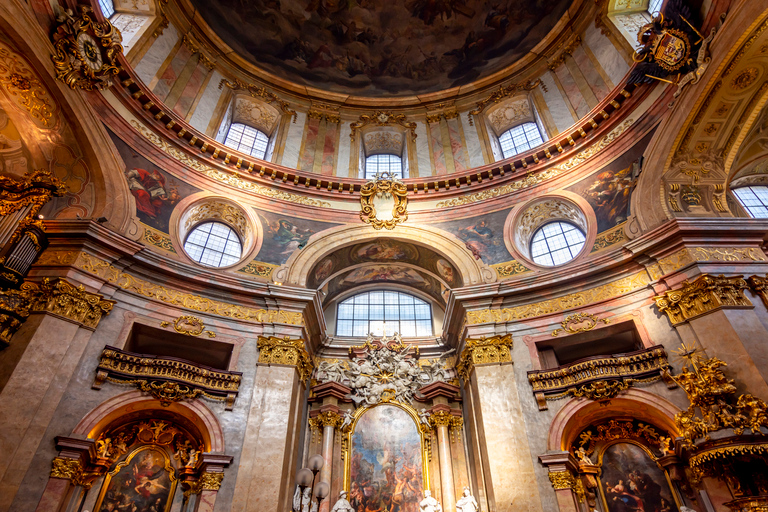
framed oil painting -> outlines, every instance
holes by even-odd
[[[123,461],[117,464],[114,470],[107,474],[93,512],[129,511],[134,512],[168,512],[171,506],[177,482],[175,471],[168,455],[163,449],[153,445],[146,445],[135,450]]]
[[[366,410],[358,417],[352,432],[345,480],[349,491],[349,500],[355,510],[387,510],[393,512],[419,512],[418,502],[422,499],[423,490],[428,488],[428,476],[424,462],[422,437],[415,418],[403,408],[395,405],[383,404]]]
[[[600,490],[604,505],[605,512],[679,512],[666,474],[649,455],[644,448],[632,443],[621,442],[611,445],[602,453],[601,460]]]

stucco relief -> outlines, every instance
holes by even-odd
[[[232,121],[238,123],[242,123],[256,128],[270,135],[275,125],[278,115],[277,110],[265,104],[260,103],[247,98],[237,98],[234,107],[234,113]]]
[[[499,135],[514,125],[533,119],[530,103],[526,97],[516,101],[507,102],[488,114],[488,119],[496,134]]]
[[[569,221],[587,231],[586,219],[583,212],[574,204],[562,198],[551,198],[535,203],[527,207],[518,218],[513,228],[514,242],[523,254],[528,254],[530,241],[534,233],[538,228],[551,221],[558,220]]]
[[[366,154],[385,153],[399,154],[402,152],[403,138],[401,134],[390,132],[375,131],[375,132],[366,134],[364,137],[364,143],[366,151]]]

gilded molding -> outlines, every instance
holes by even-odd
[[[279,266],[253,260],[244,267],[236,271],[238,272],[251,275],[267,279],[271,279],[272,273]]]
[[[555,490],[573,490],[576,486],[576,480],[573,475],[570,471],[552,471],[547,474],[554,489]]]
[[[538,173],[529,173],[525,177],[502,186],[438,202],[435,207],[442,208],[469,204],[502,196],[537,185],[547,180],[552,179],[581,164],[607,147],[634,123],[633,119],[628,119],[598,141],[565,162],[548,168]]]
[[[192,169],[197,171],[211,179],[230,186],[272,199],[276,199],[303,205],[325,208],[330,208],[331,204],[325,201],[317,200],[304,196],[267,187],[242,179],[238,174],[228,173],[211,167],[199,160],[190,156],[185,152],[177,148],[134,119],[130,119],[130,124],[145,138],[152,144],[173,158]]]
[[[242,373],[216,370],[173,358],[149,357],[121,350],[107,345],[101,354],[97,369],[97,373],[92,388],[99,389],[105,380],[133,384],[164,402],[176,401],[188,398],[195,398],[201,395],[214,400],[225,400],[228,407],[233,403],[238,393]]]
[[[500,279],[511,277],[520,274],[532,271],[528,268],[523,265],[523,264],[516,260],[513,260],[508,262],[492,265],[491,266],[496,272]]]
[[[207,200],[192,207],[188,212],[188,216],[185,221],[184,228],[188,230],[193,226],[204,221],[214,220],[219,220],[233,227],[241,237],[246,238],[251,232],[250,224],[244,212],[238,207],[234,205],[223,201],[213,200]]]
[[[546,90],[542,81],[538,78],[534,80],[527,80],[521,83],[513,83],[506,86],[501,86],[488,97],[476,103],[476,108],[468,113],[469,124],[472,126],[474,121],[473,116],[481,114],[488,105],[497,103],[509,97],[522,92],[527,92],[532,90],[539,86]]]
[[[276,103],[283,113],[292,115],[294,124],[297,119],[297,112],[289,107],[289,104],[281,99],[275,94],[267,91],[265,87],[259,87],[253,84],[248,84],[238,79],[231,81],[222,78],[219,84],[219,90],[225,86],[235,91],[242,90],[246,91],[251,97],[261,100],[269,104]]]
[[[303,325],[303,318],[302,313],[277,310],[256,309],[223,302],[191,294],[149,282],[135,277],[116,268],[108,262],[95,257],[82,251],[74,262],[75,267],[95,275],[125,290],[172,305],[204,313],[246,321],[253,321],[259,323],[278,323],[292,325]]]
[[[661,451],[663,443],[669,443],[671,436],[663,432],[659,432],[651,425],[636,420],[626,421],[611,419],[604,423],[588,425],[574,441],[572,451],[576,452],[583,448],[587,455],[592,455],[598,443],[607,442],[623,439],[630,439],[637,440],[652,446],[658,446]]]
[[[377,230],[384,228],[390,230],[397,225],[406,221],[408,217],[407,206],[408,202],[406,185],[396,178],[385,172],[383,175],[377,175],[375,179],[369,181],[362,186],[360,191],[361,199],[361,206],[360,217],[363,222],[370,225]],[[392,198],[392,210],[389,216],[384,215],[382,219],[377,218],[376,203],[379,198],[384,199],[386,204],[386,199]]]
[[[336,428],[340,428],[344,420],[339,414],[332,411],[325,411],[310,419],[308,421],[310,428],[317,430],[323,430],[324,427],[329,426]]]
[[[649,281],[648,274],[643,271],[631,276],[603,285],[580,292],[568,294],[561,297],[527,305],[512,308],[488,309],[467,312],[466,321],[468,325],[473,325],[492,322],[501,323],[536,317],[567,310],[615,298],[639,289],[645,288]]]
[[[5,216],[27,207],[31,208],[25,217],[25,221],[34,220],[40,209],[53,197],[63,197],[67,192],[66,185],[49,170],[43,169],[29,171],[19,178],[0,176],[0,216]]]
[[[428,418],[430,426],[434,429],[441,427],[449,428],[452,431],[460,431],[463,426],[463,421],[462,417],[454,415],[448,411],[440,410],[431,413]]]
[[[145,225],[142,240],[153,246],[175,254],[176,252],[171,240],[168,236],[161,232]]]
[[[704,273],[691,283],[685,279],[680,289],[668,291],[661,295],[654,297],[657,308],[668,316],[673,325],[682,323],[690,319],[722,307],[752,307],[752,304],[742,291],[748,287],[747,282],[740,276],[726,277],[722,275],[714,276]]]
[[[119,31],[107,20],[98,23],[93,16],[93,10],[87,6],[79,6],[80,16],[74,17],[71,10],[65,12],[58,18],[59,24],[56,28],[53,37],[54,49],[53,60],[57,78],[73,89],[96,90],[105,89],[112,85],[112,79],[121,69],[117,58],[123,53],[122,38]]]
[[[591,330],[600,322],[607,324],[609,323],[609,319],[598,319],[597,315],[588,313],[581,312],[567,316],[561,323],[561,328],[555,329],[552,333],[553,338],[561,333],[567,333],[574,334]]]
[[[613,245],[623,242],[627,240],[624,230],[625,223],[623,223],[610,230],[598,234],[590,252],[595,252]]]
[[[407,121],[405,114],[395,114],[390,111],[376,111],[372,114],[362,114],[357,121],[350,123],[351,132],[350,133],[350,138],[353,143],[356,138],[356,133],[365,126],[370,125],[383,126],[398,125],[406,129],[410,133],[411,141],[416,141],[416,123]]]
[[[7,47],[0,43],[0,82],[5,88],[10,98],[27,111],[34,120],[45,128],[50,128],[56,124],[54,117],[56,109],[55,101],[51,96],[49,92],[37,78],[35,74],[21,56]]]
[[[500,335],[489,338],[471,339],[467,339],[456,368],[457,373],[465,382],[468,381],[475,366],[483,364],[500,364],[507,363],[512,361],[511,350],[513,344],[512,335],[508,334],[506,335]]]
[[[181,315],[172,322],[175,331],[181,334],[192,336],[198,336],[204,332],[209,338],[214,338],[217,336],[211,331],[206,331],[203,320],[197,317],[189,315]],[[172,323],[165,320],[160,323],[161,327],[166,327]]]
[[[102,295],[85,291],[84,286],[76,287],[63,279],[52,281],[46,278],[39,284],[29,282],[22,284],[21,291],[29,302],[28,308],[30,312],[46,312],[67,318],[86,327],[95,329],[102,318],[110,313],[116,301],[103,299]]]
[[[623,391],[627,390],[631,384],[631,380],[601,380],[582,385],[569,391],[574,397],[583,398],[594,401],[605,401],[613,398]]]
[[[266,364],[275,364],[295,366],[302,382],[307,381],[313,371],[314,367],[310,357],[304,346],[304,340],[300,338],[296,339],[291,339],[287,336],[283,338],[258,336],[257,345],[259,352],[259,363]]]
[[[715,261],[724,262],[749,262],[766,261],[766,256],[760,249],[756,248],[701,247],[693,247],[681,249],[669,256],[658,259],[657,263],[649,266],[648,270],[653,280],[657,280],[666,275],[695,262]]]
[[[52,468],[50,473],[50,477],[70,480],[74,486],[82,486],[87,490],[92,487],[97,477],[102,474],[99,472],[89,472],[84,470],[79,459],[75,459],[60,457],[55,457],[52,462]]]
[[[224,476],[224,472],[204,472],[202,475],[200,480],[201,484],[201,489],[204,490],[218,491],[220,489]]]

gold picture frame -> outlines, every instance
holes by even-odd
[[[407,186],[389,173],[382,173],[361,187],[361,207],[360,218],[364,222],[371,225],[374,229],[379,230],[383,228],[391,230],[397,225],[406,221],[408,217],[407,208]],[[391,206],[391,215],[384,215],[385,211]],[[377,206],[381,211],[377,216]]]
[[[176,476],[176,471],[172,464],[168,453],[162,448],[156,445],[143,445],[134,450],[122,461],[117,464],[114,469],[107,474],[101,487],[101,489],[93,509],[95,511],[101,510],[103,502],[112,480],[123,468],[127,466],[140,454],[147,451],[153,451],[162,455],[164,463],[162,468],[167,471],[170,482],[170,487],[163,512],[169,512],[173,503],[178,480]]]
[[[350,492],[351,482],[351,441],[359,420],[365,413],[377,407],[390,405],[397,407],[405,411],[411,418],[414,422],[420,436],[422,461],[422,479],[424,490],[431,490],[429,465],[431,461],[431,429],[420,421],[417,411],[409,405],[392,399],[388,399],[376,404],[359,408],[355,411],[353,420],[349,426],[341,433],[342,444],[341,449],[341,453],[344,469],[343,488],[346,492]]]

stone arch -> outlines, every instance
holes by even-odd
[[[173,402],[168,407],[164,406],[157,400],[142,394],[138,389],[118,395],[107,400],[86,414],[73,430],[73,434],[80,435],[95,439],[102,431],[121,417],[143,411],[164,410],[181,416],[195,425],[200,430],[207,452],[224,453],[225,447],[223,431],[219,422],[214,413],[198,400],[190,402]]]
[[[631,388],[622,394],[612,399],[608,407],[603,406],[600,402],[581,399],[572,399],[559,411],[551,423],[547,443],[547,449],[554,451],[568,451],[568,448],[582,429],[595,422],[620,416],[635,419],[646,421],[677,435],[679,434],[674,418],[675,414],[680,411],[674,404],[655,394],[642,390]]]
[[[390,231],[381,230],[377,232],[367,225],[353,226],[346,225],[316,233],[310,238],[306,247],[293,253],[286,263],[273,273],[273,281],[291,285],[306,286],[309,272],[325,256],[343,247],[383,238],[405,241],[429,248],[448,260],[459,272],[465,286],[495,282],[497,278],[496,272],[481,260],[476,260],[462,242],[454,235],[435,228],[425,228],[413,226],[400,226]]]

